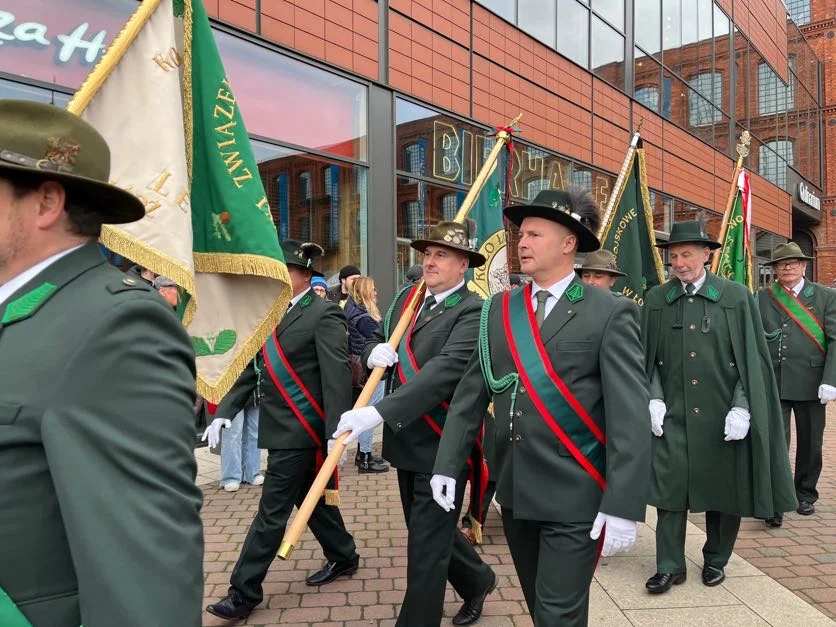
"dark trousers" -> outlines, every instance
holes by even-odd
[[[465,601],[481,594],[494,582],[494,573],[481,559],[472,546],[456,528],[467,481],[467,471],[457,477],[455,509],[447,513],[433,500],[429,474],[398,470],[398,479],[401,499],[408,531],[407,552],[407,587],[396,625],[400,627],[437,627],[442,621],[446,584],[447,580]]]
[[[269,450],[267,469],[258,511],[248,533],[240,556],[232,574],[230,593],[235,589],[247,603],[258,604],[263,600],[262,583],[283,539],[287,523],[294,506],[302,503],[315,477],[315,449],[289,449],[285,450]],[[321,499],[314,510],[308,525],[321,546],[328,561],[341,562],[359,560],[353,538],[346,530],[338,507],[326,505]]]
[[[673,511],[657,509],[656,551],[657,573],[671,573],[686,572],[685,548],[687,517],[687,511]],[[707,539],[703,547],[704,564],[724,569],[733,551],[741,521],[741,517],[708,510],[705,514]]]
[[[546,522],[514,519],[512,510],[502,507],[503,528],[529,611],[536,627],[580,627],[588,625],[589,601],[589,589],[594,573],[598,543],[588,537],[593,523],[568,523]]]
[[[825,425],[826,406],[817,401],[787,401],[781,400],[781,404],[788,449],[791,441],[791,412],[794,412],[797,439],[796,448],[794,484],[797,498],[799,502],[804,501],[814,503],[818,500],[817,484],[822,468],[822,458],[823,436]]]

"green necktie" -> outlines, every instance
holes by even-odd
[[[688,295],[693,295],[695,291],[695,287],[693,283],[689,283],[685,285],[685,290]]]
[[[546,314],[546,302],[551,295],[549,291],[545,290],[539,290],[535,295],[537,301],[537,305],[535,313],[536,321],[539,329],[542,325]]]

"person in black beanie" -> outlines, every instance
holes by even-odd
[[[341,309],[345,307],[349,289],[356,278],[362,275],[360,270],[354,265],[346,265],[339,271],[339,284],[334,286],[328,290],[327,299],[340,305]]]

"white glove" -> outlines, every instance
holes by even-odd
[[[349,436],[345,439],[344,443],[347,447],[358,439],[360,435],[364,432],[374,428],[384,421],[378,410],[373,407],[364,407],[347,411],[342,414],[336,430],[332,436],[335,440],[343,433],[350,432]]]
[[[826,404],[832,401],[836,400],[836,387],[826,384],[820,384],[818,391],[818,396],[820,400],[821,404]]]
[[[212,422],[206,429],[202,437],[202,441],[207,441],[208,437],[208,443],[210,448],[216,448],[220,440],[220,432],[221,428],[230,428],[232,423],[229,419],[219,418],[215,418]]]
[[[347,459],[347,447],[344,447],[338,463],[341,468],[344,465]],[[327,443],[327,451],[329,456],[336,443],[336,439],[329,439]]]
[[[605,526],[604,541],[601,555],[605,557],[628,551],[635,544],[637,535],[637,522],[599,512],[596,517],[590,535],[591,540],[598,540],[602,530]]]
[[[455,507],[456,479],[441,475],[433,475],[430,481],[434,501],[447,512],[451,511]]]
[[[378,367],[389,367],[398,361],[398,356],[397,352],[392,346],[387,343],[380,343],[373,348],[367,360],[367,366],[372,369]]]
[[[652,399],[649,403],[649,407],[651,419],[651,428],[652,432],[655,436],[660,437],[663,435],[663,424],[667,409],[664,401],[657,399]]]
[[[725,426],[724,433],[726,436],[725,441],[729,441],[742,440],[748,433],[750,425],[750,415],[748,410],[740,407],[733,407],[728,413],[725,420]]]

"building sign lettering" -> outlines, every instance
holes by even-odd
[[[821,210],[821,200],[808,186],[804,181],[798,183],[797,187],[799,200],[805,204],[819,211]]]
[[[20,21],[12,12],[0,11],[0,46],[30,47],[40,49],[54,47],[56,64],[66,64],[76,58],[92,66],[106,47],[106,30],[100,30],[93,32],[88,22],[82,22],[66,32],[51,35],[47,25],[32,21]]]

